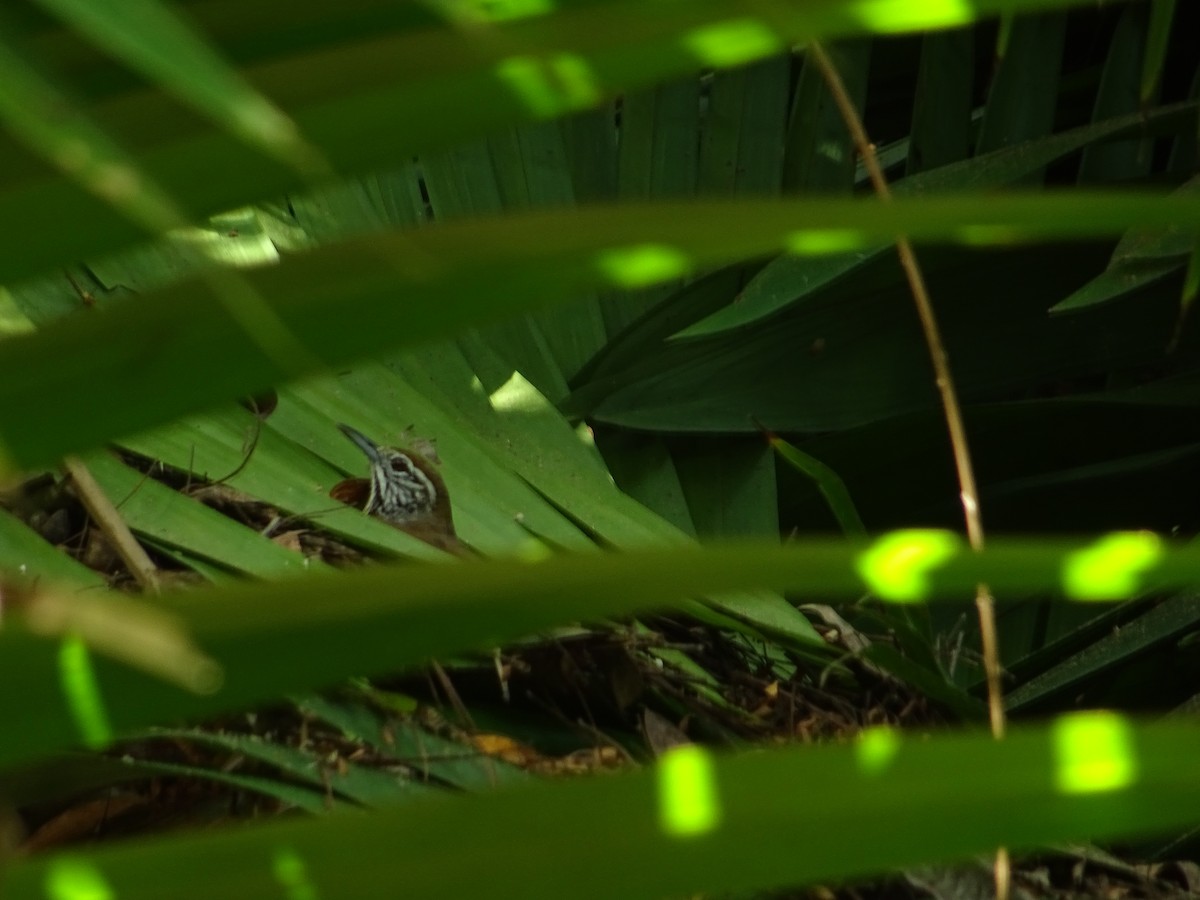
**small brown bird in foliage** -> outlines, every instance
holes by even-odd
[[[433,453],[380,446],[355,429],[343,424],[338,427],[367,456],[370,466],[369,478],[351,478],[338,483],[329,493],[332,498],[356,507],[435,547],[459,556],[471,556],[470,552],[457,536],[453,522],[450,500],[445,483],[436,469],[436,461]]]

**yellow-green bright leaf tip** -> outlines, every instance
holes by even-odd
[[[1161,562],[1165,554],[1162,539],[1151,531],[1106,534],[1091,546],[1068,555],[1064,561],[1062,575],[1064,591],[1069,598],[1077,600],[1110,600],[1135,596],[1138,592],[1144,576]]]
[[[460,24],[479,25],[496,22],[502,22],[534,17],[552,12],[556,6],[551,0],[425,0],[439,10],[448,20]]]
[[[923,0],[916,2],[909,0],[846,0],[844,13],[877,34],[900,33],[917,30],[954,27],[968,24],[977,18],[971,0]]]
[[[786,45],[767,23],[753,18],[740,18],[721,22],[695,29],[684,35],[682,40],[685,48],[704,65],[720,68],[742,65],[782,51]]]
[[[1129,787],[1137,780],[1138,760],[1131,724],[1123,717],[1108,710],[1075,714],[1061,717],[1054,722],[1052,733],[1055,757],[1055,782],[1059,792],[1071,794],[1109,792]]]
[[[71,634],[64,637],[60,645],[58,657],[60,684],[68,708],[86,746],[97,748],[105,746],[112,739],[112,732],[98,682],[96,678],[87,646],[79,636]]]
[[[657,768],[658,805],[660,826],[665,833],[682,838],[697,837],[710,832],[718,827],[722,816],[719,785],[717,780],[715,763],[709,751],[694,745],[684,745],[670,750],[660,758]]]
[[[45,879],[45,895],[52,900],[114,900],[116,893],[99,868],[86,861],[70,857],[51,860],[47,867]]]
[[[641,244],[631,246],[614,248],[600,252],[595,259],[596,266],[604,277],[616,287],[631,289],[646,287],[665,281],[685,276],[692,268],[691,261],[687,254],[674,247],[656,244]]]
[[[956,555],[964,547],[961,538],[952,532],[936,530],[900,530],[880,537],[858,556],[856,563],[858,572],[872,593],[884,600],[901,603],[921,602],[929,596],[929,575]]]
[[[550,57],[514,56],[501,61],[496,68],[497,75],[517,96],[532,114],[540,118],[550,118],[595,105],[603,97],[600,85],[586,59],[575,54],[560,53]]]
[[[279,847],[272,861],[272,871],[287,900],[315,900],[319,896],[315,885],[311,882],[304,859],[297,851],[290,847]]]
[[[893,728],[886,726],[868,728],[860,734],[855,747],[857,760],[862,773],[870,775],[879,775],[886,771],[899,751],[901,739],[899,733]]]
[[[784,246],[788,253],[801,256],[822,256],[859,250],[870,246],[871,242],[862,232],[845,229],[824,229],[822,230],[803,230],[792,232],[785,237]]]

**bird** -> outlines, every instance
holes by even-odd
[[[329,491],[332,498],[357,508],[432,546],[458,556],[472,555],[456,534],[448,490],[436,466],[436,457],[431,450],[394,448],[379,445],[349,425],[339,424],[339,428],[367,457],[370,467],[369,478],[351,478],[338,483]]]

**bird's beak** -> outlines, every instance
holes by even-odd
[[[339,428],[368,458],[372,466],[378,463],[381,459],[381,455],[378,446],[359,431],[345,424],[338,424]]]

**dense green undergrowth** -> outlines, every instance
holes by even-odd
[[[1028,891],[1184,890],[1169,862],[1194,860],[1196,697],[1197,338],[1188,311],[1198,285],[1196,12],[1185,4],[979,0],[969,3],[576,0],[546,3],[129,3],[118,7],[45,0],[4,10],[0,41],[0,225],[0,445],[9,484],[0,511],[5,620],[0,636],[0,792],[21,836],[0,851],[10,896],[368,896],[394,884],[412,895],[626,897],[794,889],[886,874],[879,895],[927,896],[942,864],[1007,847],[1020,852],[1016,883]],[[366,468],[339,422],[387,443],[435,441],[459,536],[477,558],[457,560],[330,497],[331,489]],[[990,548],[972,555],[924,338],[892,244],[898,234],[916,240],[964,410]],[[987,737],[972,589],[983,578],[997,597],[1011,736]],[[895,188],[893,203],[874,200],[843,119],[804,46],[817,39],[830,52]],[[1135,869],[1093,847],[1059,856],[1064,842],[1118,842]],[[127,532],[148,556],[119,548]]]

